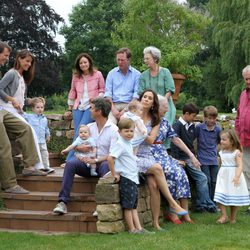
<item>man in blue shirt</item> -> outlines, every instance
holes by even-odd
[[[131,55],[131,51],[127,48],[120,48],[116,53],[116,60],[118,67],[116,67],[109,72],[106,79],[105,97],[109,98],[112,103],[112,108],[109,117],[116,125],[117,122],[123,113],[124,109],[131,100],[139,97],[137,93],[140,75],[141,73],[130,65]]]

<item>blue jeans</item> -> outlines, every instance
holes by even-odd
[[[62,201],[67,204],[70,200],[70,194],[72,187],[74,179],[75,174],[76,174],[83,177],[91,177],[90,172],[90,168],[86,164],[75,158],[72,160],[67,162],[65,166],[62,182],[61,190],[59,194],[59,202]],[[97,166],[96,170],[98,174],[98,175],[102,177],[104,175],[109,171],[108,163],[109,162],[105,161],[103,162],[97,165]]]
[[[190,160],[186,160],[188,161],[185,161],[187,165],[186,169],[189,174],[191,178],[195,183],[196,191],[197,194],[195,208],[198,209],[204,209],[215,208],[215,204],[214,203],[211,199],[209,195],[209,192],[207,178],[205,174],[199,169],[195,168],[192,164]]]
[[[201,168],[202,172],[207,176],[208,187],[209,189],[209,194],[212,201],[214,198],[215,189],[217,177],[218,171],[218,165],[202,165]]]
[[[74,135],[73,142],[78,136],[78,132],[80,124],[81,125],[85,125],[91,122],[93,122],[93,119],[91,117],[90,109],[83,110],[75,109],[74,111],[73,109],[73,113],[74,129]],[[68,155],[66,161],[70,161],[70,160],[74,159],[74,150],[71,150]]]

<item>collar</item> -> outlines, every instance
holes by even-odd
[[[44,114],[39,114],[33,113],[33,116],[38,117],[44,117]]]
[[[123,143],[128,144],[130,145],[131,143],[131,141],[128,141],[124,139],[124,138],[119,135],[118,137],[120,141],[121,140]]]
[[[204,122],[201,124],[201,128],[208,131],[214,131],[216,125],[215,125],[210,129],[208,129],[206,122]]]
[[[132,71],[132,67],[133,66],[129,65],[127,73],[129,70],[131,72]],[[120,72],[123,73],[121,72],[119,67],[117,67],[116,71],[119,72]]]
[[[182,125],[186,127],[186,129],[190,129],[188,128],[194,124],[193,122],[189,123],[185,121],[181,116],[179,119],[179,120],[182,124]]]

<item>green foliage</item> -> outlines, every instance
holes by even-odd
[[[118,47],[127,46],[133,51],[133,65],[142,70],[144,69],[142,61],[142,51],[146,46],[153,45],[159,48],[162,52],[162,56],[161,65],[169,68],[171,72],[180,73],[184,74],[191,79],[198,79],[201,77],[200,70],[196,65],[192,64],[196,53],[201,50],[201,46],[203,41],[202,36],[209,21],[206,17],[188,9],[187,8],[172,1],[165,1],[157,0],[153,1],[149,0],[142,1],[132,0],[127,0],[125,6],[125,12],[123,20],[120,22],[115,24],[115,30],[112,34],[114,44]]]
[[[218,50],[220,57],[221,72],[226,75],[225,84],[225,91],[228,98],[236,104],[238,99],[237,97],[242,87],[242,69],[249,63],[250,59],[250,4],[249,0],[229,0],[225,1],[215,0],[210,0],[210,11],[213,18],[213,24],[214,28],[212,37],[215,45]]]
[[[9,64],[5,71],[13,65],[14,58],[17,50],[27,48],[35,54],[36,58],[36,73],[35,78],[29,90],[29,95],[33,96],[38,95],[49,95],[55,92],[61,91],[59,75],[60,67],[57,58],[61,50],[58,43],[54,40],[58,25],[58,24],[64,20],[50,8],[44,0],[35,0],[37,1],[29,0],[24,1],[22,0],[0,0],[1,11],[0,16],[0,36],[1,40],[6,41],[13,47],[13,52],[11,56]]]
[[[56,136],[56,132],[52,130],[51,131],[51,139],[49,143],[47,144],[48,150],[49,152],[54,153],[59,153],[64,149],[69,146],[72,142],[72,140],[65,137],[63,136],[59,136],[61,137]],[[66,157],[62,155],[61,154],[61,159],[65,160]]]
[[[114,66],[114,53],[116,48],[112,43],[111,36],[111,32],[113,29],[113,24],[115,21],[119,22],[123,15],[123,9],[122,7],[123,1],[97,0],[83,0],[73,8],[72,12],[69,17],[70,26],[65,25],[60,32],[66,38],[65,47],[65,68],[63,77],[65,81],[69,82],[71,77],[72,68],[74,68],[75,59],[77,55],[83,52],[89,53],[94,60],[96,66],[106,75],[109,70]]]
[[[67,104],[67,97],[68,93],[66,92],[65,92],[61,94],[54,94],[51,96],[46,98],[46,105],[45,110],[51,110],[56,111],[65,110],[63,111],[67,110],[68,105]]]

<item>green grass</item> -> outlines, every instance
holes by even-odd
[[[41,235],[30,233],[18,233],[0,232],[0,249],[9,249],[13,250],[18,249],[26,250],[35,249],[47,250],[62,249],[78,249],[76,250],[85,249],[103,249],[101,250],[126,249],[146,250],[155,249],[179,249],[177,250],[191,249],[249,249],[250,245],[250,232],[249,228],[250,222],[250,215],[247,215],[243,212],[245,208],[242,208],[238,215],[236,224],[232,225],[228,224],[218,225],[215,222],[219,214],[192,214],[192,218],[195,220],[196,224],[192,225],[187,224],[175,225],[168,223],[164,223],[162,226],[167,230],[163,232],[157,232],[153,235],[130,235],[126,232],[114,235],[92,234],[79,234],[57,235]]]

